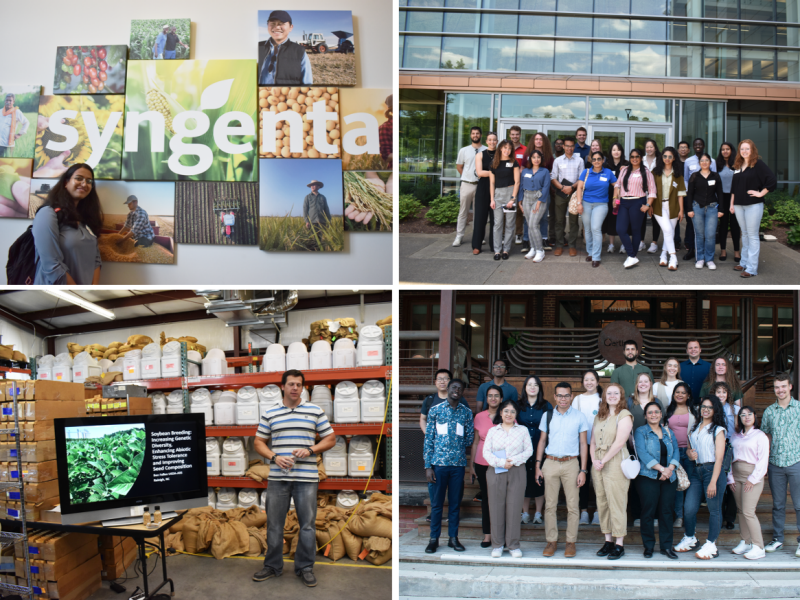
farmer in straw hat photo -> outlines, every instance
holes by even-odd
[[[318,191],[325,185],[317,180],[313,180],[306,186],[311,189],[311,193],[307,194],[303,202],[303,214],[306,229],[313,228],[318,238],[321,233],[321,225],[327,225],[331,220],[331,213],[325,196]]]

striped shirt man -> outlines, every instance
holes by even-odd
[[[324,411],[318,406],[308,403],[299,405],[292,409],[282,403],[265,409],[261,417],[256,436],[263,439],[272,439],[271,449],[278,456],[292,456],[293,450],[310,448],[315,442],[317,433],[323,438],[334,433]],[[275,461],[271,461],[269,481],[298,482],[319,482],[319,477],[316,456],[312,455],[305,458],[295,457],[294,465],[288,474],[284,474]]]

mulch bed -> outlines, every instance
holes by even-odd
[[[436,225],[427,220],[426,215],[429,209],[425,207],[420,212],[416,218],[404,220],[400,222],[400,233],[446,234],[454,234],[456,230],[456,225]],[[468,218],[468,223],[473,221],[471,213]]]
[[[777,238],[778,242],[797,252],[800,252],[800,246],[793,246],[788,243],[787,236],[790,226],[779,224],[775,224],[772,229],[764,230],[763,233],[767,235],[772,235]]]

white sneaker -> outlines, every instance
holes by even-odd
[[[512,549],[514,550],[510,550],[511,557],[514,558],[521,558],[522,554],[521,549]]]
[[[677,546],[673,547],[676,552],[686,552],[690,550],[696,546],[697,540],[695,536],[687,536],[685,535]]]
[[[461,245],[463,237],[463,235],[457,235],[452,245],[454,247],[458,247]]]
[[[534,524],[542,524],[543,522],[543,518],[541,513],[537,512],[534,516],[533,521]]]
[[[698,269],[702,269],[703,265],[704,267],[705,261],[703,260],[698,260],[697,262],[696,260],[695,268]]]
[[[599,511],[595,511],[591,524],[600,526]]]
[[[746,553],[750,551],[753,547],[751,544],[747,544],[744,540],[741,540],[739,544],[733,549],[732,548],[732,553],[737,555],[741,555]]]
[[[751,550],[743,555],[746,559],[755,560],[763,558],[766,556],[765,550],[761,548],[756,545],[753,545]]]
[[[656,243],[654,242],[652,242],[647,251],[649,253],[653,254],[657,252],[658,251],[658,247]]]
[[[660,257],[659,266],[665,267],[668,263],[668,254],[666,250],[662,250],[661,256]]]
[[[615,249],[614,244],[609,244],[607,248],[607,252],[609,253],[613,253]]]
[[[543,251],[537,251],[532,261],[538,263],[543,261],[545,257],[545,252]]]
[[[717,267],[713,261],[708,261],[706,264],[707,268],[711,270],[716,270]]]
[[[640,527],[641,524],[640,519],[635,519],[633,523],[633,526],[636,527]]]
[[[580,517],[579,525],[589,525],[589,516],[587,511],[582,511]]]
[[[635,257],[628,257],[624,263],[623,264],[624,268],[629,268],[634,266],[639,263],[639,259]]]
[[[644,241],[640,241],[640,245],[639,246],[638,251],[644,251],[646,248]]]
[[[621,254],[625,254],[626,252],[624,245],[621,245],[619,252]]]
[[[503,552],[503,547],[498,547],[500,548],[493,548],[491,553],[491,557],[494,558],[499,558],[502,556]]]
[[[800,545],[799,543],[798,548],[795,554],[796,557],[800,558]]]
[[[677,255],[675,254],[671,254],[669,260],[668,269],[672,271],[674,271],[678,269],[678,262]]]
[[[716,545],[713,542],[707,541],[695,555],[699,559],[707,560],[718,557],[719,555]]]
[[[517,235],[516,237],[515,235],[515,244],[517,245],[521,245],[523,240],[521,235]]]
[[[523,512],[521,518],[521,522],[525,524],[530,523],[531,519],[529,513],[527,512]]]
[[[764,547],[765,552],[770,553],[777,551],[783,547],[783,543],[775,539],[774,539]]]
[[[535,256],[536,252],[536,250],[532,248],[524,257],[526,259],[531,259]]]

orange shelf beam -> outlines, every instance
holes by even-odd
[[[364,423],[352,424],[341,424],[331,423],[336,435],[381,435],[382,431],[384,436],[391,437],[391,423],[381,424]],[[256,432],[257,426],[253,425],[223,425],[219,426],[206,426],[206,437],[230,437],[255,436]]]

